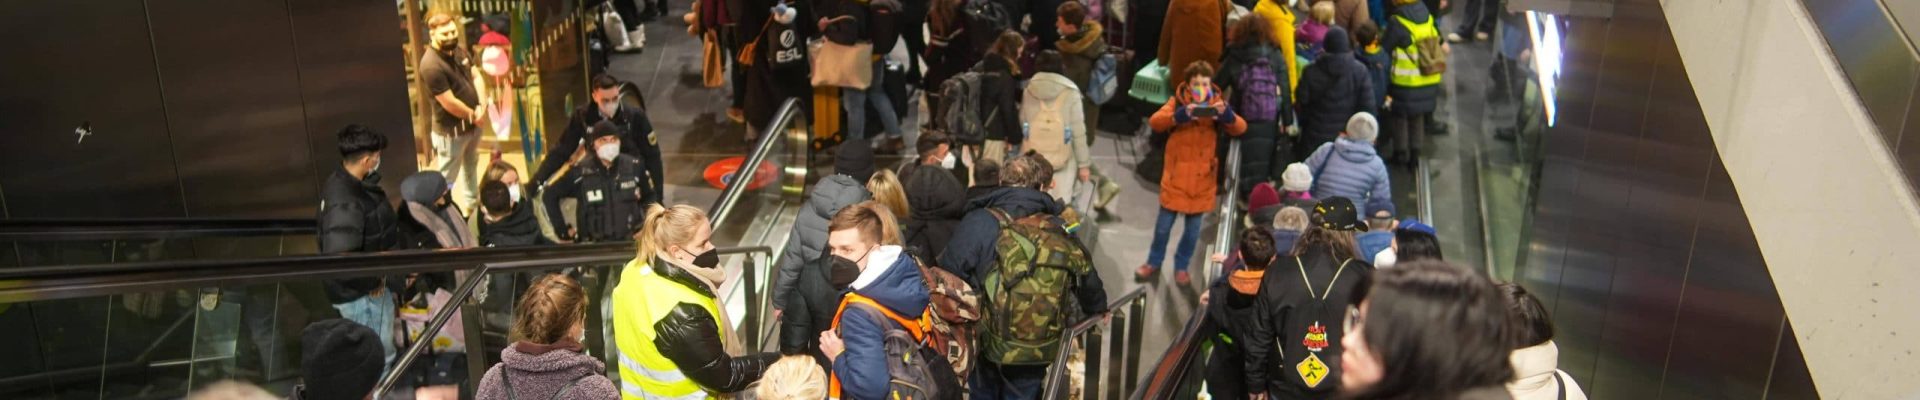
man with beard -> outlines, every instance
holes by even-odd
[[[419,73],[434,101],[432,132],[432,144],[435,154],[436,169],[444,174],[447,180],[467,189],[457,204],[471,204],[477,188],[476,167],[474,163],[478,144],[477,123],[482,120],[484,114],[473,77],[473,65],[469,56],[458,44],[460,33],[459,17],[453,13],[437,12],[428,18],[432,51],[424,52],[418,65]]]

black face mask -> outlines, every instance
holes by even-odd
[[[836,255],[832,259],[829,271],[829,280],[835,289],[844,289],[851,285],[858,277],[861,271],[858,262]]]
[[[695,266],[701,268],[709,269],[717,267],[720,261],[719,256],[714,248],[695,256],[691,263]]]

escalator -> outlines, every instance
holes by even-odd
[[[313,221],[221,220],[171,220],[167,221],[11,221],[0,225],[0,292],[0,360],[0,399],[175,398],[227,378],[251,382],[284,395],[300,380],[300,332],[308,323],[338,317],[321,286],[327,280],[467,272],[467,277],[450,285],[448,306],[421,317],[421,337],[435,337],[443,328],[465,343],[400,350],[393,372],[452,353],[471,355],[459,369],[468,393],[504,345],[517,281],[539,272],[564,271],[578,276],[604,300],[619,268],[634,256],[634,245],[624,243],[331,255],[313,255]],[[770,270],[797,215],[807,174],[807,125],[797,102],[788,101],[749,155],[747,165],[769,164],[772,168],[744,168],[734,182],[769,182],[762,185],[731,185],[709,209],[716,243],[737,245],[719,249],[723,265],[741,276],[722,289],[736,328],[752,346],[766,341]],[[611,366],[611,330],[602,326],[609,308],[592,303],[588,351]],[[410,384],[391,372],[382,378],[382,389],[408,399]],[[773,170],[777,177],[756,176]]]

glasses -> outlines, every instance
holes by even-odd
[[[1361,314],[1359,308],[1356,306],[1348,306],[1347,317],[1344,321],[1343,330],[1344,334],[1350,334],[1355,331],[1356,327],[1360,327],[1364,325],[1364,318]]]

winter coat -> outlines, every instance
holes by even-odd
[[[965,215],[967,202],[964,189],[953,174],[937,165],[915,164],[903,165],[898,174],[906,193],[911,210],[911,218],[905,223],[905,244],[909,252],[918,256],[923,260],[937,260],[951,239],[955,227]]]
[[[1507,392],[1516,400],[1557,400],[1562,392],[1558,384],[1564,384],[1565,400],[1587,400],[1588,397],[1572,377],[1557,369],[1558,361],[1558,348],[1554,342],[1549,341],[1542,344],[1513,351],[1510,355],[1510,361],[1515,371],[1515,379],[1506,385]],[[1555,378],[1556,373],[1561,376],[1557,384]]]
[[[1000,232],[999,223],[987,209],[991,208],[1003,210],[1010,218],[1017,219],[1036,213],[1059,215],[1065,208],[1048,194],[1034,189],[1021,187],[1004,187],[983,196],[973,198],[969,201],[966,214],[953,233],[953,237],[936,265],[978,285],[978,279],[998,258],[995,244]]]
[[[485,374],[476,389],[475,398],[485,400],[508,400],[507,385],[512,385],[512,398],[521,399],[591,400],[598,399],[617,399],[622,395],[606,375],[602,361],[583,353],[581,343],[568,339],[556,344],[543,345],[526,342],[516,342],[501,352],[501,362],[491,367]],[[569,385],[565,397],[553,397]],[[503,376],[511,383],[502,383]]]
[[[317,218],[319,249],[322,254],[389,251],[402,248],[397,215],[379,183],[380,175],[376,172],[370,174],[364,179],[356,179],[341,167],[328,177],[321,192],[321,206]],[[339,304],[359,299],[380,286],[380,277],[363,277],[324,281],[327,296],[332,303]]]
[[[952,16],[956,21],[934,21],[929,13],[927,46],[923,55],[924,61],[928,67],[924,76],[924,85],[928,94],[937,95],[939,90],[946,80],[970,68],[980,61],[981,55],[974,50],[970,33],[964,30],[965,18],[962,12],[957,8]],[[953,27],[944,32],[937,27],[948,26]]]
[[[831,368],[831,362],[819,349],[819,333],[829,330],[839,302],[847,291],[847,287],[836,287],[831,281],[831,270],[834,258],[830,256],[822,256],[806,264],[801,272],[790,296],[785,302],[790,306],[783,310],[780,317],[780,353],[787,355],[807,355],[815,358],[823,369]]]
[[[1302,137],[1330,140],[1344,130],[1347,122],[1356,112],[1376,113],[1374,105],[1369,99],[1373,91],[1371,78],[1366,67],[1352,55],[1344,30],[1333,30],[1328,37],[1333,37],[1325,55],[1309,65],[1303,75],[1303,81],[1295,95],[1300,111]]]
[[[1210,290],[1209,301],[1206,305],[1206,317],[1196,337],[1213,341],[1215,348],[1207,362],[1206,378],[1210,394],[1217,399],[1247,399],[1247,382],[1263,382],[1272,372],[1263,365],[1250,365],[1245,362],[1247,339],[1259,334],[1258,330],[1263,326],[1259,320],[1265,316],[1259,306],[1259,285],[1266,271],[1235,270],[1225,279],[1220,279]]]
[[[1361,21],[1371,21],[1371,15],[1368,0],[1337,0],[1336,7],[1335,25],[1345,28],[1350,32],[1356,28]]]
[[[1085,166],[1092,165],[1087,141],[1088,123],[1084,119],[1083,97],[1078,87],[1067,77],[1059,74],[1042,72],[1036,74],[1028,81],[1020,107],[1020,120],[1030,124],[1038,120],[1043,113],[1058,113],[1067,132],[1047,132],[1031,131],[1027,149],[1036,150],[1049,161],[1056,170],[1063,170],[1072,165]],[[1068,183],[1055,182],[1064,185]]]
[[[1325,35],[1331,26],[1309,19],[1297,28],[1295,39],[1299,45],[1298,49],[1304,49],[1302,56],[1309,60],[1316,60],[1324,51],[1323,43]]]
[[[719,317],[710,313],[700,305],[682,302],[652,323],[655,335],[650,344],[663,356],[679,367],[679,371],[708,392],[731,393],[746,390],[750,384],[759,381],[762,374],[778,357],[778,353],[751,353],[738,356],[729,355],[725,350],[725,338],[715,333],[721,332]],[[630,276],[639,274],[636,268],[649,268],[667,280],[684,286],[702,296],[711,298],[715,295],[707,285],[682,268],[664,265],[654,267],[636,260],[627,265],[625,273]],[[623,292],[622,287],[615,287],[614,304],[629,300],[642,295]]]
[[[825,252],[829,223],[833,215],[842,208],[872,198],[863,183],[843,174],[836,174],[827,177],[814,184],[796,219],[787,247],[778,264],[779,276],[774,285],[774,304],[777,309],[784,309],[791,292],[804,264],[817,258]]]
[[[1282,158],[1291,154],[1280,144],[1284,139],[1283,127],[1295,123],[1290,91],[1283,91],[1278,98],[1278,120],[1266,122],[1249,122],[1247,130],[1242,138],[1241,186],[1237,188],[1243,199],[1251,191],[1253,186],[1278,177],[1274,170]],[[1229,48],[1213,81],[1232,93],[1232,100],[1228,104],[1243,104],[1240,98],[1247,91],[1238,87],[1242,75],[1255,60],[1265,59],[1279,82],[1291,82],[1294,74],[1290,71],[1280,49],[1260,42],[1235,44]]]
[[[559,139],[548,150],[531,180],[537,185],[545,185],[560,168],[571,160],[577,150],[585,149],[588,153],[583,159],[594,159],[592,142],[583,140],[588,128],[604,120],[612,120],[624,130],[624,134],[620,135],[620,152],[643,162],[647,187],[645,191],[649,195],[644,201],[651,203],[660,203],[664,187],[664,168],[660,149],[650,120],[643,109],[631,109],[623,105],[612,118],[605,117],[591,101],[575,109],[566,128]]]
[[[1348,260],[1351,255],[1334,255],[1330,248],[1305,249],[1300,257],[1279,256],[1267,270],[1259,290],[1260,309],[1267,313],[1254,321],[1261,325],[1243,347],[1249,349],[1247,364],[1267,368],[1269,379],[1265,382],[1248,382],[1250,394],[1264,392],[1275,398],[1326,398],[1332,395],[1340,382],[1344,319],[1354,291],[1367,281],[1374,268],[1359,259]],[[1309,388],[1295,367],[1312,352],[1328,368],[1328,375],[1315,387]],[[1310,351],[1303,339],[1314,322],[1324,329],[1325,344],[1316,352]]]
[[[988,195],[1002,188],[1000,185],[989,185],[987,186],[977,186],[969,187],[966,191],[966,199],[970,202]]]
[[[1163,176],[1182,179],[1162,179],[1159,200],[1162,208],[1186,214],[1203,214],[1215,207],[1218,160],[1216,153],[1220,135],[1239,136],[1247,130],[1246,121],[1235,116],[1231,107],[1226,105],[1217,86],[1207,98],[1194,98],[1191,90],[1178,90],[1174,101],[1170,101],[1149,119],[1150,127],[1156,132],[1172,131],[1166,143]],[[1215,117],[1189,117],[1187,104],[1211,104],[1222,111]]]
[[[586,242],[611,242],[632,240],[632,234],[642,228],[647,205],[660,198],[658,192],[649,192],[648,173],[639,159],[627,154],[620,154],[611,162],[603,162],[596,156],[580,159],[565,175],[541,192],[541,201],[549,216],[549,223],[556,234],[566,237],[571,229],[578,231],[571,239]],[[574,221],[578,224],[571,227],[561,213],[561,201],[564,197],[578,200]]]
[[[1167,80],[1170,88],[1179,88],[1185,81],[1185,69],[1195,61],[1204,61],[1215,65],[1224,53],[1226,17],[1231,8],[1225,0],[1173,0],[1169,2],[1157,53],[1160,59],[1169,69]]]
[[[504,247],[553,244],[541,232],[538,219],[535,215],[530,202],[523,201],[513,204],[511,213],[497,221],[488,222],[484,215],[478,215],[477,221],[479,238],[478,245],[484,247]]]
[[[1304,233],[1300,231],[1284,229],[1275,229],[1271,231],[1274,238],[1274,247],[1276,254],[1287,254],[1294,248],[1299,238]]]
[[[1371,79],[1373,92],[1369,103],[1376,109],[1384,108],[1384,100],[1387,95],[1391,85],[1389,78],[1392,61],[1390,52],[1376,44],[1370,44],[1357,51],[1355,55],[1367,69]]]
[[[411,247],[417,249],[452,249],[477,247],[474,237],[465,219],[460,216],[460,209],[451,205],[435,210],[429,205],[411,201],[405,202],[408,213],[402,220],[401,229],[406,240]]]
[[[1011,144],[1020,144],[1023,139],[1021,135],[1021,123],[1017,100],[1022,95],[1018,80],[1019,72],[1016,66],[1003,57],[987,55],[973,67],[973,71],[987,73],[982,79],[979,100],[983,102],[980,112],[994,114],[992,119],[982,121],[987,125],[986,140],[1003,140]]]
[[[1291,8],[1286,5],[1284,0],[1261,0],[1253,8],[1252,12],[1259,15],[1271,24],[1275,36],[1273,42],[1278,43],[1288,71],[1289,87],[1289,95],[1297,88],[1300,77],[1296,72],[1301,70],[1296,57],[1297,53],[1297,44],[1295,40],[1295,15]]]
[[[834,360],[832,368],[834,379],[838,379],[843,389],[843,398],[856,399],[885,399],[890,381],[887,356],[883,340],[888,329],[903,329],[884,315],[874,315],[872,310],[847,306],[838,319],[838,333],[844,344],[845,351]],[[867,266],[851,286],[853,292],[872,300],[896,314],[908,318],[916,318],[924,313],[929,303],[929,294],[920,270],[913,258],[905,256],[900,246],[880,246],[867,255]]]
[[[1388,17],[1384,27],[1380,45],[1386,53],[1391,54],[1393,50],[1412,45],[1412,33],[1397,18],[1403,18],[1416,23],[1427,21],[1432,17],[1425,5],[1417,1],[1397,7],[1393,16]],[[1436,107],[1440,88],[1445,85],[1432,85],[1421,87],[1407,87],[1390,84],[1389,95],[1393,98],[1392,109],[1396,114],[1405,115],[1432,113]]]
[[[1090,20],[1085,22],[1080,32],[1063,37],[1054,44],[1063,56],[1065,68],[1062,74],[1077,85],[1083,87],[1091,80],[1091,74],[1097,60],[1107,53],[1108,45],[1104,39],[1104,27],[1098,22]]]
[[[1343,137],[1318,148],[1306,161],[1306,165],[1316,169],[1312,196],[1317,199],[1325,199],[1333,197],[1345,197],[1352,201],[1362,216],[1372,213],[1366,206],[1372,198],[1390,198],[1390,180],[1387,169],[1371,144],[1356,142]]]

